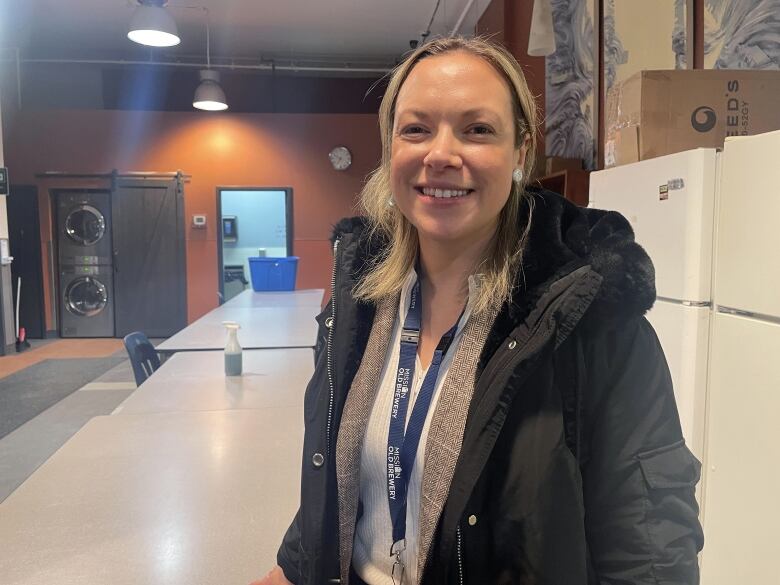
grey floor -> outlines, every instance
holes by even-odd
[[[109,414],[135,390],[136,386],[130,362],[126,360],[76,391],[1,439],[0,444],[0,503],[8,496],[94,416]],[[120,356],[126,355],[122,349],[113,355]],[[155,345],[161,340],[151,340]]]

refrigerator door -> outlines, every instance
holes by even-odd
[[[705,407],[709,329],[711,318],[711,310],[707,307],[693,307],[658,300],[646,316],[657,334],[668,363],[674,387],[675,397],[685,440],[687,445],[699,460],[704,460]]]
[[[780,524],[780,506],[777,501],[780,490],[780,444],[777,433],[780,400],[780,325],[739,316],[716,313],[714,319],[708,403],[707,462],[704,489],[704,514],[705,546],[702,559],[702,583],[714,585],[777,583],[778,528]]]
[[[634,229],[637,242],[645,248],[655,264],[657,295],[664,298],[697,302],[710,302],[716,171],[716,151],[712,149],[697,149],[591,173],[590,179],[590,207],[618,211],[626,217]]]
[[[755,136],[728,138],[725,143],[722,161],[717,257],[715,269],[715,304],[755,314],[760,317],[780,318],[780,261],[777,256],[780,245],[780,232],[777,219],[780,215],[780,165],[777,160],[780,149],[780,131]]]

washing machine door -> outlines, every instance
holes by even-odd
[[[95,244],[102,239],[106,230],[106,220],[102,213],[96,208],[91,205],[83,204],[74,208],[69,212],[65,221],[65,233],[72,240],[78,244],[86,246],[90,246]]]
[[[106,286],[94,277],[86,276],[82,276],[72,281],[67,287],[65,294],[65,304],[67,309],[73,314],[78,316],[91,317],[97,315],[105,308],[108,301],[108,294]]]

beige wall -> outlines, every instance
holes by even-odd
[[[650,2],[638,2],[634,0],[614,0],[615,30],[624,48],[628,53],[628,62],[617,65],[615,82],[619,83],[639,71],[651,69],[675,69],[675,55],[671,45],[674,30],[675,0],[654,0]]]

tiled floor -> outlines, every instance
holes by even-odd
[[[0,503],[87,422],[94,416],[109,414],[135,390],[136,386],[129,360],[123,362],[62,400],[0,440]],[[0,378],[46,359],[56,359],[102,357],[121,355],[124,351],[121,339],[67,339],[57,340],[32,341],[33,347],[20,354],[0,357]]]

